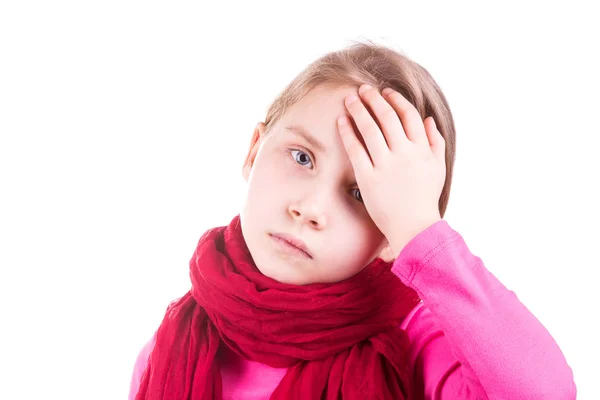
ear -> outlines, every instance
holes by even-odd
[[[248,152],[244,163],[242,172],[244,180],[248,181],[253,164],[259,149],[261,143],[266,131],[266,126],[263,122],[259,122],[256,127],[253,134]]]
[[[389,262],[393,261],[396,257],[391,248],[390,244],[385,240],[384,244],[383,244],[378,257],[385,261],[385,262]]]

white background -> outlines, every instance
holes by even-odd
[[[598,399],[598,346],[599,190],[599,29],[592,1],[557,5],[545,3],[448,3],[381,1],[359,2],[241,2],[237,3],[121,1],[3,1],[0,6],[0,392],[1,399],[114,399],[127,397],[134,358],[161,322],[167,304],[189,290],[188,263],[200,235],[210,227],[226,224],[238,212],[246,188],[240,172],[253,129],[279,91],[309,63],[322,54],[343,47],[352,39],[368,38],[399,49],[429,70],[445,92],[455,117],[458,146],[454,182],[446,220],[462,234],[473,253],[538,317],[556,339],[573,369],[580,399]]]

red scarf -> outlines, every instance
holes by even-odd
[[[412,399],[407,361],[408,338],[405,331],[398,328],[402,319],[419,301],[417,294],[405,285],[391,272],[389,263],[377,258],[355,276],[336,283],[320,283],[301,286],[280,283],[262,274],[256,267],[242,235],[238,214],[228,226],[210,229],[201,237],[190,262],[191,291],[169,306],[157,333],[156,343],[144,372],[136,399],[210,400],[222,398],[222,384],[217,354],[220,346],[226,346],[244,358],[280,368],[288,367],[287,373],[272,394],[271,399]]]

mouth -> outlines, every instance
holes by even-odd
[[[273,233],[269,235],[282,247],[282,248],[286,250],[305,257],[313,259],[308,251],[308,249],[304,242],[294,236],[282,233]]]

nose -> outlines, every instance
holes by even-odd
[[[327,223],[327,219],[323,207],[318,205],[314,202],[305,201],[303,202],[296,202],[289,205],[288,210],[293,219],[303,224],[307,224],[316,229],[324,229]]]

